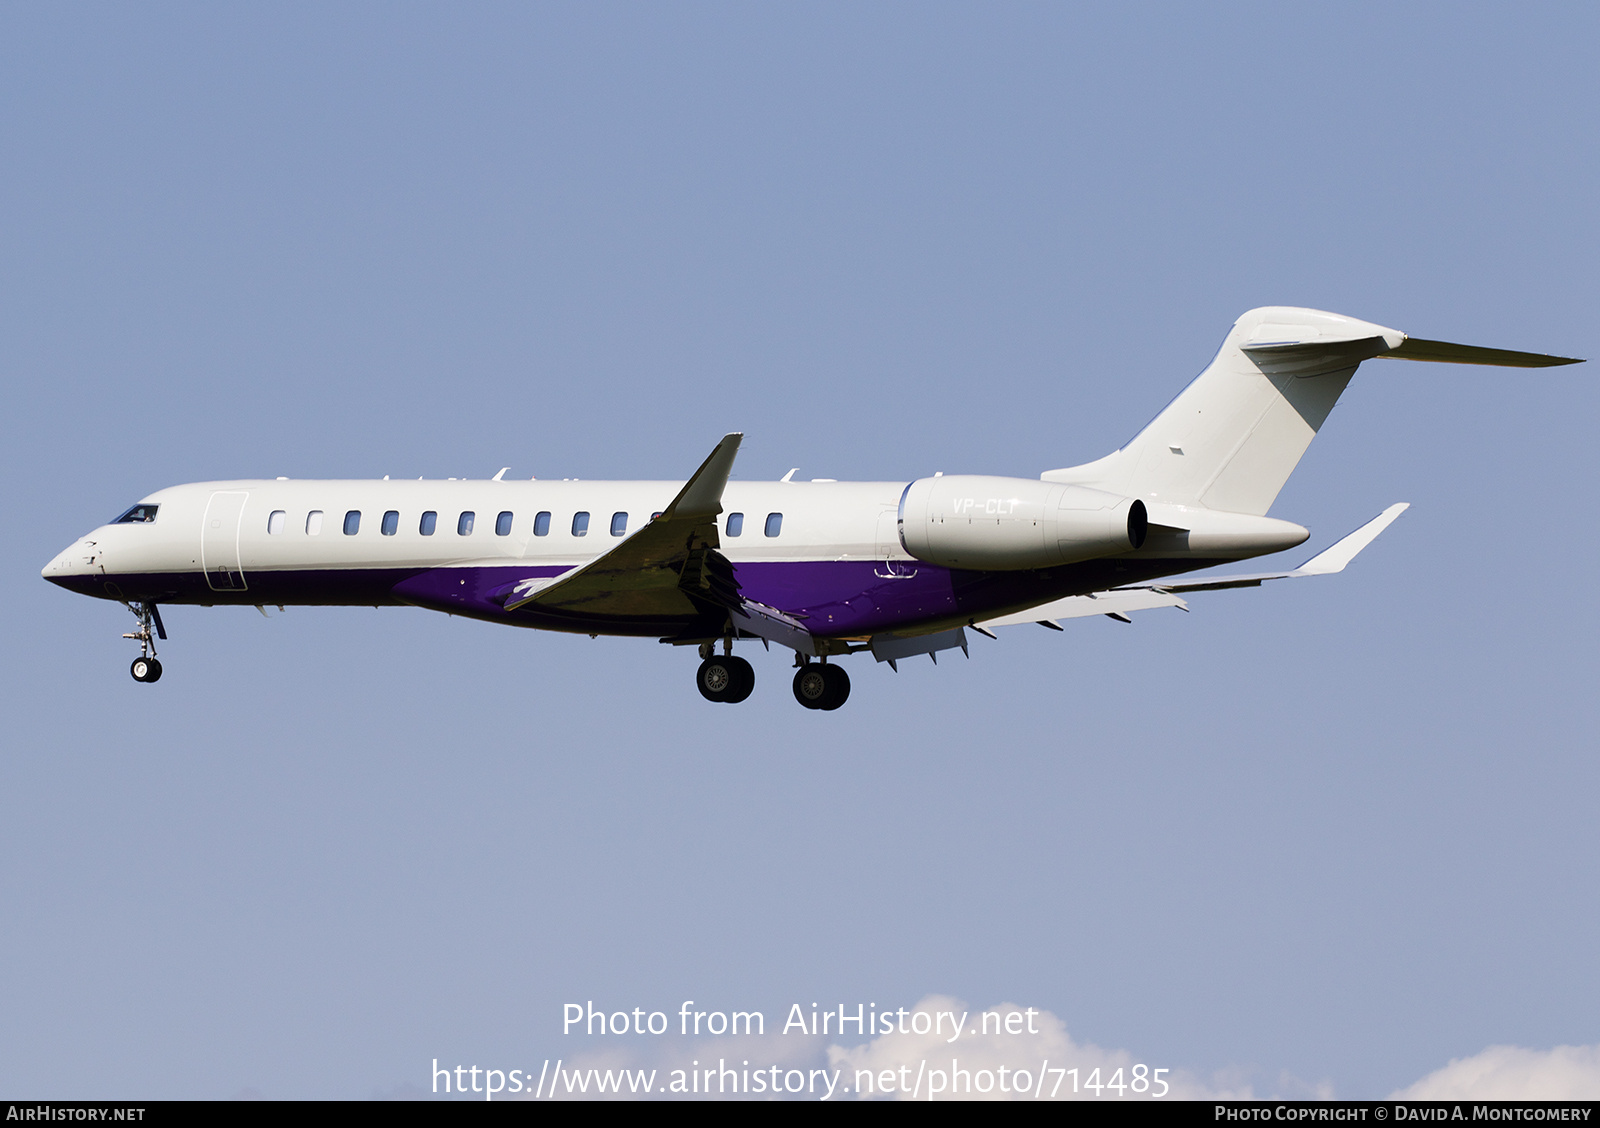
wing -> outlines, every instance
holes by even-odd
[[[988,634],[986,628],[1032,623],[1060,629],[1056,620],[1104,614],[1128,623],[1127,612],[1169,606],[1187,610],[1188,604],[1177,593],[1257,586],[1269,580],[1339,573],[1408,507],[1408,503],[1397,503],[1384,510],[1380,515],[1291,571],[1242,575],[1201,577],[1187,580],[1167,580],[1118,588],[1092,594],[1065,598],[1020,612],[976,623],[975,627]]]
[[[1228,576],[1199,577],[1187,580],[1168,580],[1116,589],[1117,591],[1190,592],[1254,586],[1269,580],[1338,573],[1409,507],[1409,503],[1395,503],[1372,520],[1292,571]]]
[[[661,514],[599,558],[559,577],[524,580],[515,586],[505,605],[507,612],[529,607],[596,615],[648,618],[695,615],[703,602],[723,606],[738,603],[738,589],[729,563],[720,555],[717,518],[722,511],[721,501],[743,434],[731,432],[722,440]]]

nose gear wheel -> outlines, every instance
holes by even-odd
[[[134,632],[126,633],[122,637],[138,641],[141,646],[141,656],[133,661],[130,667],[130,673],[136,681],[151,683],[160,679],[162,672],[162,666],[155,656],[155,638],[167,639],[160,617],[159,611],[153,602],[126,604],[138,619],[138,627]]]

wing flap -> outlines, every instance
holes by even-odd
[[[904,658],[926,654],[937,664],[937,651],[959,648],[967,655],[968,649],[964,628],[958,627],[953,629],[931,633],[911,636],[903,636],[890,632],[872,635],[869,648],[878,662],[888,662],[897,673],[897,661]]]
[[[777,609],[748,600],[740,600],[737,606],[729,610],[730,619],[737,630],[776,643],[806,655],[816,656],[820,653],[814,637],[800,621]]]
[[[1120,589],[1087,595],[1068,597],[1020,612],[979,622],[976,626],[990,628],[1099,615],[1125,615],[1131,612],[1162,607],[1188,608],[1183,599],[1164,591],[1127,589]]]

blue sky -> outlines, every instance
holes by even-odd
[[[1413,508],[1342,576],[1194,598],[1192,615],[1164,611],[977,640],[971,659],[864,669],[838,714],[799,710],[781,656],[756,653],[757,693],[736,709],[699,700],[688,655],[649,642],[534,635],[402,609],[170,610],[161,684],[132,683],[124,611],[50,588],[37,571],[70,540],[162,485],[245,476],[684,477],[728,429],[747,433],[735,476],[910,479],[936,470],[1026,475],[1100,456],[1132,434],[1203,367],[1234,317],[1257,304],[1308,304],[1443,340],[1595,357],[1598,15],[1591,5],[473,6],[9,6],[0,17],[0,445],[14,522],[0,545],[11,641],[0,661],[7,732],[0,768],[0,1091],[31,1096],[362,1097],[426,1086],[429,1059],[533,1061],[567,1052],[559,1006],[574,999],[673,1012],[684,998],[780,1013],[796,1000],[910,1004],[930,994],[1048,1009],[1075,1038],[1272,1094],[1327,1083],[1338,1096],[1378,1097],[1485,1047],[1600,1044],[1596,826],[1595,378],[1591,366],[1531,372],[1380,362],[1365,365],[1272,512],[1313,529],[1308,555],[1400,499]]]

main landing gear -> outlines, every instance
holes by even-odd
[[[696,687],[707,701],[733,704],[746,700],[754,690],[755,673],[749,662],[731,654],[731,640],[724,640],[722,656],[715,655],[713,642],[704,643],[701,648],[702,661],[696,673]],[[850,679],[840,665],[818,662],[796,655],[797,667],[793,681],[795,700],[808,709],[832,711],[844,704],[850,693]]]
[[[830,711],[838,708],[846,702],[850,692],[850,680],[845,670],[838,665],[808,662],[799,666],[793,680],[793,690],[796,700],[805,708]]]
[[[123,637],[141,642],[141,655],[132,662],[129,672],[137,682],[152,683],[160,679],[163,667],[155,655],[155,638],[167,639],[156,605],[152,603],[128,603],[128,608],[138,617],[139,625],[135,632],[125,633]]]
[[[747,660],[728,654],[719,657],[711,656],[704,658],[697,672],[696,683],[701,694],[709,701],[724,703],[739,703],[749,697],[755,687],[755,672]]]

